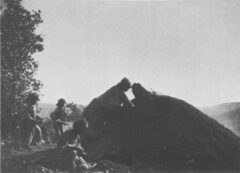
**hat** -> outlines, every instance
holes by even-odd
[[[120,81],[119,85],[120,83],[121,88],[125,89],[129,89],[131,86],[131,84],[129,80],[125,77]]]
[[[61,98],[57,101],[59,102],[55,105],[59,106],[62,105],[66,103],[65,99]]]

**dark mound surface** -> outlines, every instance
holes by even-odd
[[[132,165],[135,161],[143,163],[151,163],[155,167],[160,169],[185,170],[194,170],[207,171],[222,170],[231,171],[240,170],[240,139],[229,130],[191,105],[181,100],[169,96],[157,95],[151,93],[138,84],[133,85],[133,92],[136,98],[134,99],[135,108],[126,112],[121,115],[113,112],[93,115],[94,111],[89,116],[86,112],[84,115],[89,121],[89,130],[84,134],[83,143],[89,154],[98,158],[107,158],[122,163]]]

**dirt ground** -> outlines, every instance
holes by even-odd
[[[39,164],[36,160],[40,158],[47,153],[51,155],[51,151],[53,151],[56,145],[47,145],[31,146],[31,150],[21,149],[15,149],[10,145],[6,142],[1,142],[1,173],[70,173],[69,171],[65,171],[57,168],[42,166],[45,164]],[[167,170],[169,171],[163,170],[155,170],[150,167],[144,167],[139,163],[132,167],[121,165],[108,160],[102,160],[97,163],[97,166],[88,170],[83,170],[79,172],[84,173],[209,173],[207,172],[183,170]],[[46,158],[45,162],[51,161],[51,158]],[[224,171],[222,172],[216,171],[219,173],[225,173]],[[215,173],[214,171],[210,173]],[[235,173],[234,171],[230,173]]]
[[[55,149],[55,145],[45,145],[33,146],[29,147],[32,149],[20,149],[22,148],[14,149],[12,146],[5,143],[1,142],[1,172],[4,173],[58,173],[70,173],[70,172],[62,170],[55,168],[56,169],[46,167],[40,164],[36,161],[40,158],[41,160],[41,155],[46,155],[46,153],[50,152]],[[84,170],[80,172],[93,173],[118,173],[131,172],[129,167],[118,164],[112,162],[107,160],[103,160],[103,161],[98,162],[96,167],[92,168],[89,170]],[[45,158],[48,159],[50,158]]]

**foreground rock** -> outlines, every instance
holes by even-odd
[[[95,115],[83,114],[89,120],[89,129],[84,135],[82,141],[89,155],[98,159],[110,159],[114,161],[132,166],[137,163],[140,165],[151,165],[154,169],[165,170],[183,170],[206,171],[240,171],[240,140],[237,136],[214,120],[203,113],[191,105],[179,99],[162,95],[156,95],[146,90],[139,84],[135,84],[133,88],[136,99],[134,100],[135,106],[134,110],[126,112],[122,115],[107,112],[101,115],[97,114]]]
[[[32,150],[23,150],[19,151],[11,150],[6,151],[5,148],[2,151],[2,155],[5,158],[1,160],[1,172],[4,173],[71,173],[66,168],[66,162],[64,158],[61,153],[57,152],[52,146],[38,146],[40,147],[32,148]],[[94,173],[103,173],[107,172],[112,173],[119,173],[130,172],[130,168],[107,160],[100,160],[102,161],[98,161],[97,166],[94,168],[87,170],[82,170],[79,172]]]

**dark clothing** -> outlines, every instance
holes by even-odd
[[[118,85],[117,85],[115,86],[114,86],[108,90],[103,94],[97,98],[100,104],[104,107],[108,109],[113,110],[117,107],[126,106],[132,107],[132,105],[130,101],[128,99],[123,90],[122,91]]]
[[[66,112],[65,107],[58,107],[54,110],[55,111],[50,114],[52,115],[50,115],[53,121],[53,124],[55,132],[55,139],[57,142],[59,138],[63,133],[63,128],[64,124],[62,122],[66,120],[67,113]]]
[[[66,119],[67,114],[65,108],[66,107],[58,107],[53,111],[55,112],[52,112],[50,116],[51,116],[51,117],[54,121],[58,120],[65,121]]]
[[[132,103],[130,102],[124,92],[119,86],[120,85],[115,85],[109,89],[104,93],[98,97],[92,100],[88,106],[86,108],[83,113],[83,117],[87,119],[88,122],[92,125],[94,124],[97,118],[95,117],[100,117],[105,115],[108,114],[117,114],[121,115],[125,110],[126,109],[132,109],[133,107]]]
[[[63,124],[62,124],[58,122],[53,122],[53,125],[55,133],[55,140],[57,141],[61,135],[62,133],[63,135]]]
[[[65,131],[60,137],[57,144],[57,147],[62,153],[66,158],[66,163],[68,166],[68,170],[72,172],[76,172],[78,168],[79,169],[88,169],[89,167],[88,163],[84,159],[86,156],[80,144],[80,136],[72,129],[68,129],[70,130]]]
[[[36,126],[36,106],[32,105],[28,105],[26,109],[25,117],[23,118],[22,127],[23,142],[24,146],[28,147],[32,142],[33,136],[34,127]]]
[[[32,142],[33,138],[33,135],[37,135],[36,136],[38,140],[39,141],[43,141],[42,138],[42,133],[40,128],[37,124],[36,117],[37,117],[36,115],[37,109],[35,105],[28,105],[26,109],[26,113],[22,123],[22,130],[23,140],[23,144],[28,147]]]
[[[73,129],[70,129],[66,131],[62,134],[57,143],[57,147],[60,148],[62,148],[69,144],[77,146],[77,144],[78,146],[80,142],[80,138],[79,135],[75,133]]]

